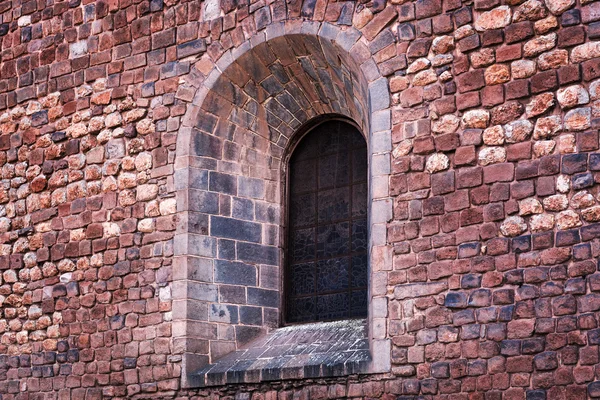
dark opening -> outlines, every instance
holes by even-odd
[[[286,323],[293,323],[335,320],[349,318],[367,317],[368,264],[367,259],[368,237],[367,212],[368,203],[367,168],[367,150],[365,140],[355,127],[342,121],[328,121],[311,130],[300,142],[291,157],[289,168],[289,207],[286,267],[285,275]]]

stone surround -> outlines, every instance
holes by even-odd
[[[286,164],[291,153],[288,141],[297,142],[300,137],[293,134],[314,125],[314,117],[339,116],[362,122],[362,130],[371,131],[371,181],[389,174],[389,155],[391,143],[389,101],[373,100],[373,96],[388,98],[386,83],[373,69],[370,59],[358,60],[351,56],[360,36],[349,36],[332,25],[311,23],[297,24],[274,23],[268,26],[265,33],[249,40],[252,45],[226,52],[197,91],[179,132],[176,163],[176,177],[179,202],[178,211],[187,216],[175,238],[175,261],[179,269],[188,273],[174,282],[174,304],[187,304],[199,300],[208,306],[208,320],[204,313],[194,313],[174,314],[175,336],[182,336],[186,343],[209,341],[210,347],[205,354],[193,344],[184,350],[184,375],[193,373],[204,364],[213,361],[273,328],[279,326],[281,309],[280,272],[283,258],[280,250],[283,239]],[[391,218],[391,201],[378,194],[371,203],[371,242],[385,244],[384,223]],[[229,315],[238,315],[238,307],[217,305],[239,301],[224,298],[223,290],[229,293],[241,292],[241,303],[261,307],[261,319],[254,322],[233,320]],[[375,333],[373,346],[390,346],[381,333]],[[217,323],[235,325],[234,331],[218,333],[218,329],[227,329]],[[380,362],[380,370],[389,369],[389,360]],[[194,296],[191,285],[199,287],[200,293]],[[225,210],[218,202],[233,202]],[[383,290],[378,288],[374,296],[383,296]],[[387,185],[378,191],[387,196]],[[213,292],[212,298],[206,298],[207,289]],[[377,305],[385,296],[370,304]]]
[[[578,399],[600,397],[599,345],[600,167],[600,2],[585,0],[420,0],[410,1],[244,0],[77,0],[45,2],[14,0],[0,2],[0,392],[3,399],[200,398],[272,399],[303,398]],[[303,132],[326,118],[339,118],[354,124],[367,139],[370,158],[370,301],[366,338],[372,358],[361,372],[336,376],[240,383],[198,388],[197,372],[207,365],[238,356],[251,342],[280,335],[281,273],[284,263],[287,159]]]

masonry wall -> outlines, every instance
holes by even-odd
[[[331,2],[324,0],[187,2],[183,1],[12,1],[0,1],[0,393],[4,399],[197,398],[363,398],[524,399],[567,399],[600,397],[599,343],[600,277],[597,260],[600,253],[599,135],[600,89],[600,3],[580,0],[446,0]],[[365,60],[360,68],[367,80],[385,76],[390,95],[392,160],[371,159],[390,176],[378,177],[372,193],[393,197],[393,214],[384,216],[387,239],[373,250],[372,283],[378,296],[376,338],[392,339],[390,373],[326,380],[289,381],[208,389],[181,389],[183,345],[174,339],[172,300],[174,237],[181,221],[174,175],[177,137],[200,86],[224,53],[249,46],[250,40],[275,25],[300,26],[303,21],[323,22],[324,30],[339,29],[338,37],[356,41],[353,56]],[[320,106],[318,96],[306,117],[340,110]],[[217,215],[231,216],[230,200],[220,197]],[[226,325],[219,325],[218,337],[235,346]],[[366,114],[361,125],[374,147]],[[278,325],[273,305],[269,311],[269,325]],[[200,131],[207,120],[198,116],[194,122]],[[369,104],[382,102],[371,92]]]

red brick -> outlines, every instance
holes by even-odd
[[[509,182],[513,180],[514,176],[514,164],[510,163],[504,163],[498,164],[491,165],[484,167],[484,182],[486,183],[505,182]]]
[[[517,80],[508,83],[503,86],[505,86],[506,100],[518,99],[519,98],[526,97],[530,94],[529,89],[529,81],[525,79]]]
[[[466,93],[457,95],[456,100],[456,105],[458,110],[461,111],[471,108],[479,106],[481,103],[480,96],[480,92],[470,92]]]
[[[459,92],[462,93],[475,90],[480,89],[485,86],[484,75],[484,69],[478,69],[459,75],[456,79]]]
[[[492,86],[488,86],[482,89],[482,105],[487,107],[494,106],[500,104],[504,101],[504,87],[501,85],[496,85]]]
[[[558,82],[555,70],[549,70],[551,71],[540,72],[535,75],[531,78],[531,90],[533,94],[535,94],[547,91],[556,89],[558,86]]]
[[[496,50],[496,62],[504,62],[511,61],[519,59],[522,55],[521,48],[521,44],[514,44],[512,45],[506,45],[501,47]]]
[[[464,165],[468,165],[476,163],[477,157],[475,146],[466,146],[460,147],[456,149],[455,154],[454,161],[457,166]]]

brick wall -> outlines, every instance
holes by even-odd
[[[600,397],[599,343],[600,277],[596,260],[600,253],[600,159],[598,130],[600,111],[600,3],[581,0],[442,0],[342,2],[320,0],[230,1],[12,1],[0,1],[0,393],[3,399],[156,398],[311,398],[425,396],[454,399],[567,399]],[[370,337],[375,354],[386,353],[391,363],[389,373],[340,379],[232,386],[202,391],[182,388],[182,372],[245,343],[238,332],[252,337],[278,325],[278,299],[281,261],[285,155],[297,129],[315,117],[332,113],[353,119],[367,136],[371,155],[371,280]],[[224,296],[234,282],[214,276],[225,263],[244,262],[249,281],[241,282],[241,298]],[[245,242],[273,249],[278,261],[240,259]],[[188,268],[197,256],[210,263],[206,270]],[[260,309],[260,323],[246,318],[250,310]],[[193,197],[189,188],[207,193]],[[246,286],[255,287],[253,301]]]

